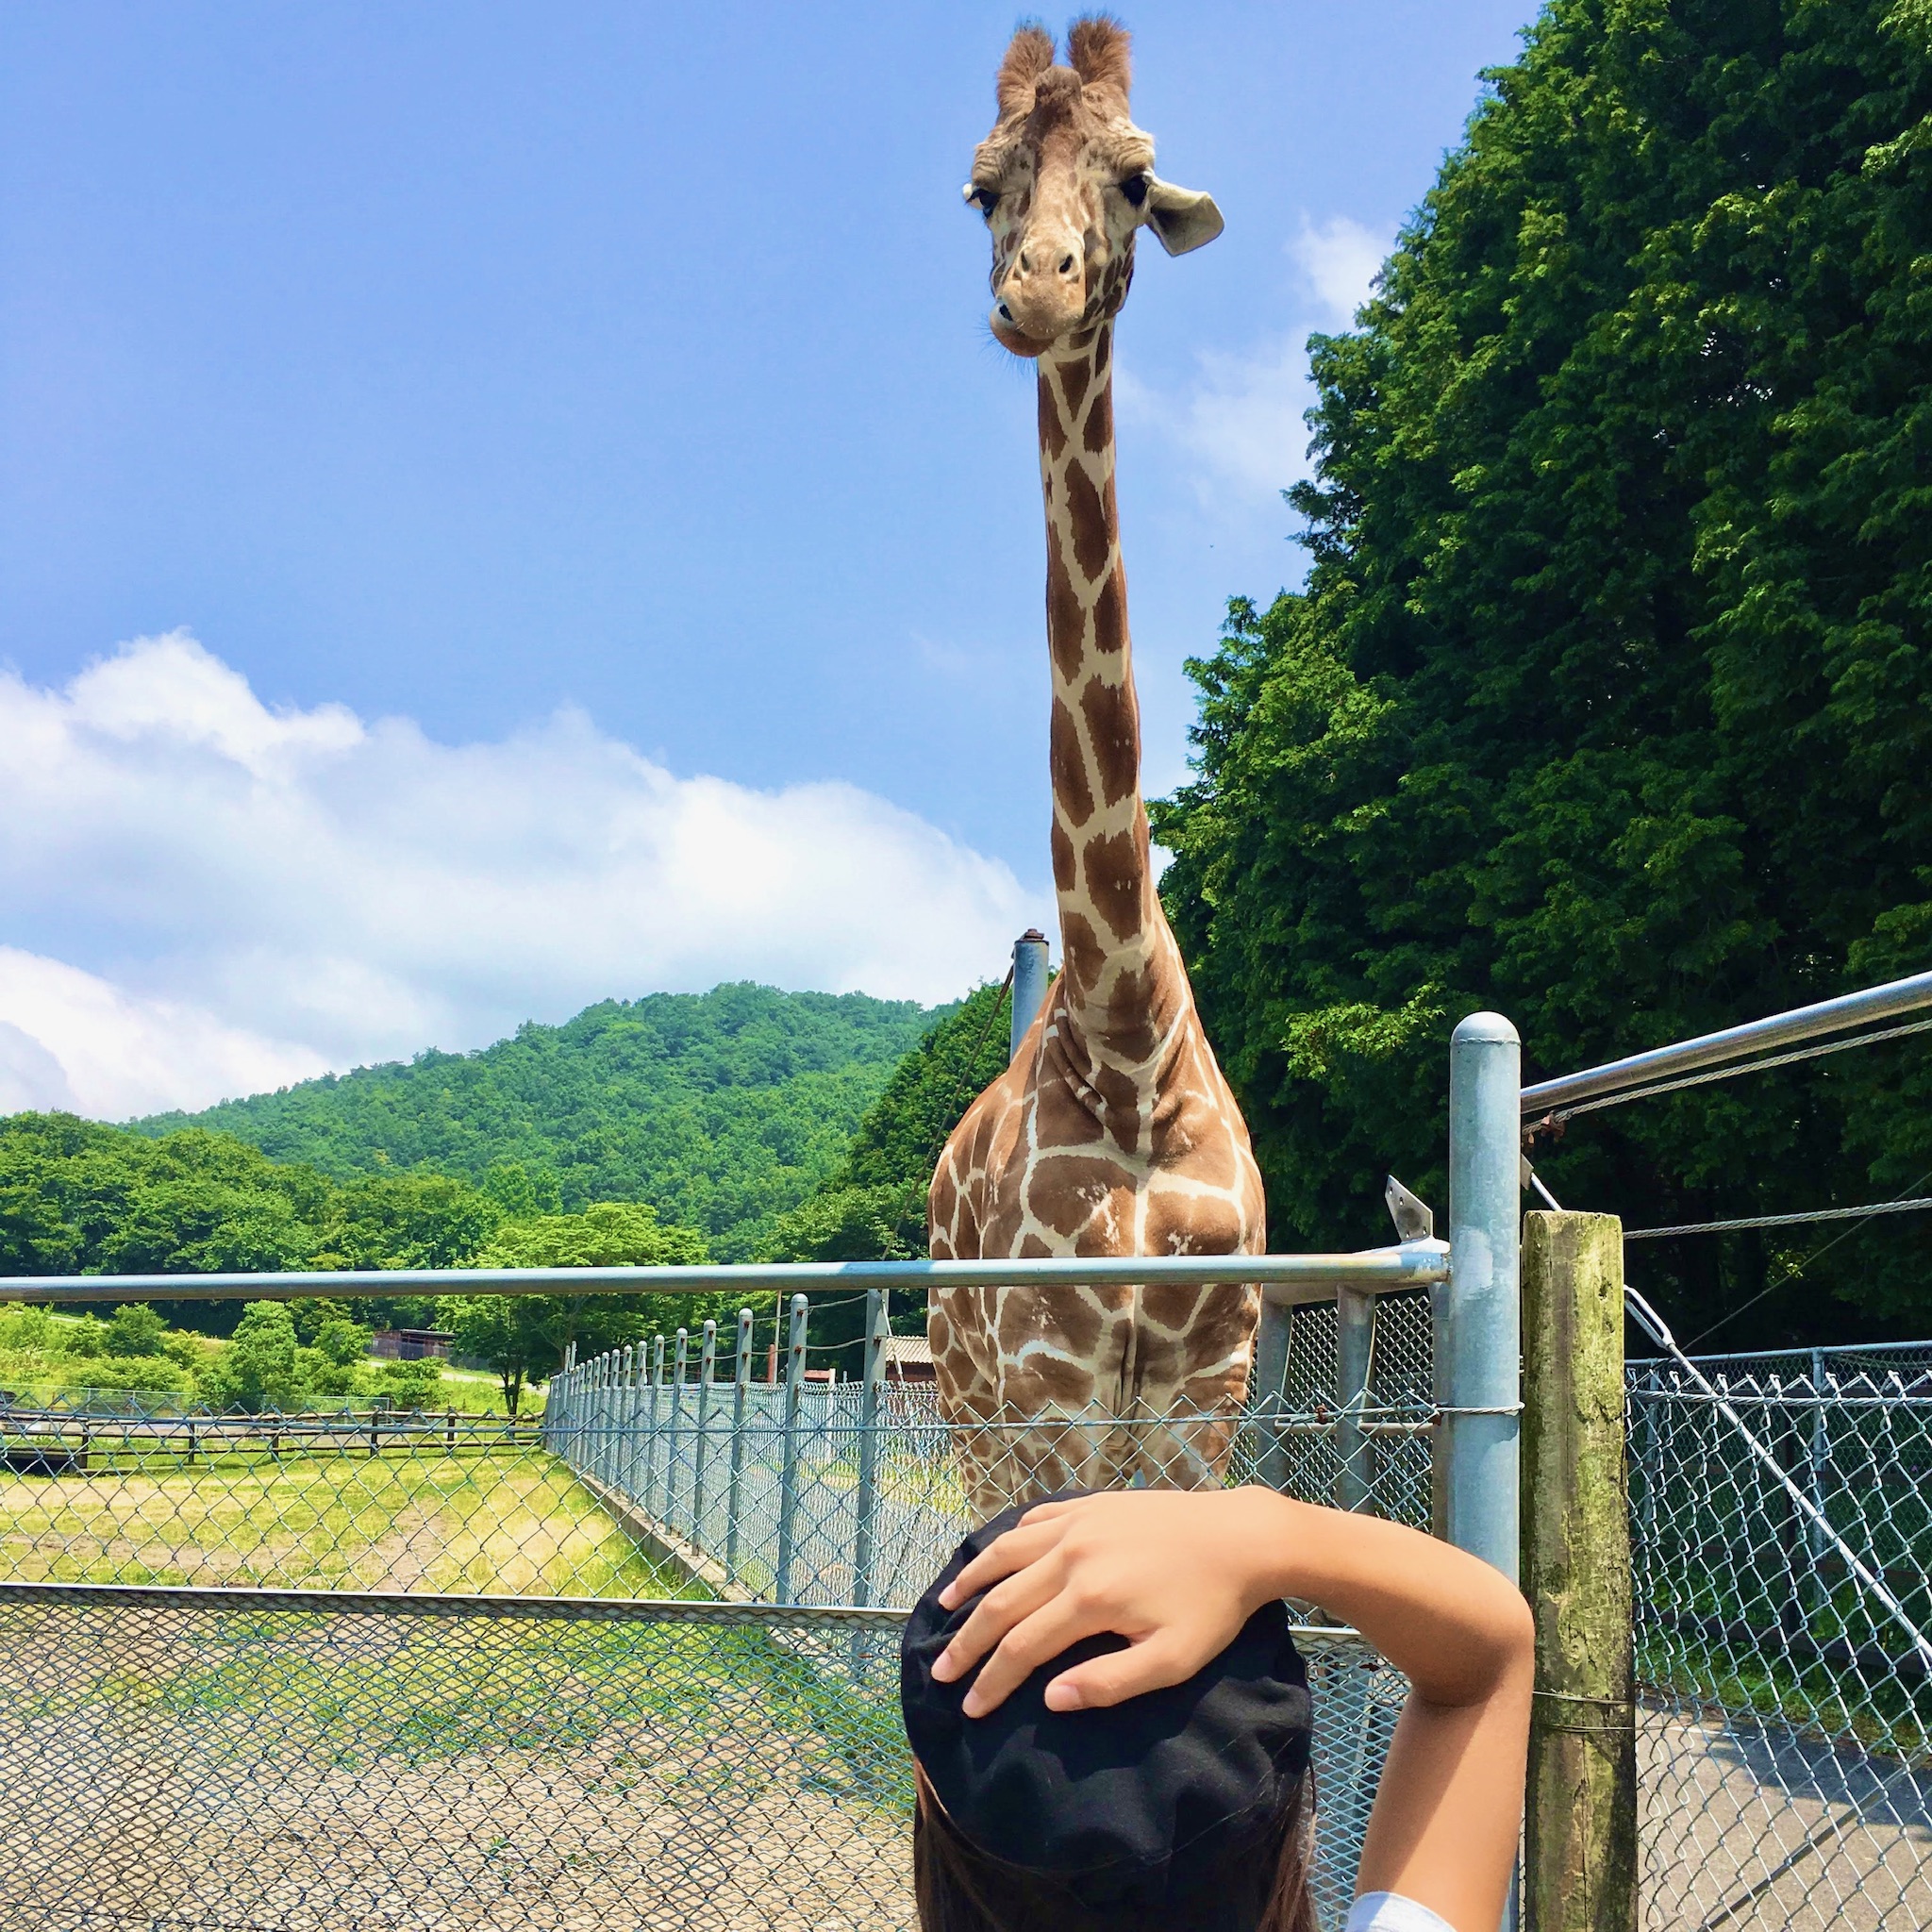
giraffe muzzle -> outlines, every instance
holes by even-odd
[[[1088,298],[1085,246],[1078,236],[1033,235],[1022,241],[998,289],[992,315],[996,333],[1015,332],[1042,346],[1073,331],[1084,320]]]

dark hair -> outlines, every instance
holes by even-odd
[[[1075,1884],[1060,1876],[1008,1863],[974,1847],[948,1819],[915,1761],[918,1794],[913,1844],[915,1895],[921,1932],[1124,1932],[1119,1909],[1084,1899]],[[1294,1779],[1282,1805],[1247,1843],[1251,1876],[1273,1871],[1272,1885],[1256,1887],[1256,1904],[1246,1932],[1320,1932],[1307,1882],[1312,1815],[1306,1803],[1310,1777]],[[1177,1931],[1183,1920],[1168,1921]]]

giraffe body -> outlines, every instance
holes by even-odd
[[[1052,684],[1053,863],[1062,938],[1062,971],[1013,1065],[975,1101],[947,1143],[929,1190],[929,1242],[934,1257],[1251,1253],[1264,1246],[1264,1201],[1244,1123],[1203,1031],[1180,955],[1158,901],[1140,779],[1140,735],[1115,503],[1112,330],[1132,275],[1134,232],[1147,225],[1176,253],[1220,231],[1212,203],[1154,178],[1152,142],[1127,120],[1126,35],[1110,22],[1083,21],[1073,28],[1064,69],[1042,29],[1021,29],[1000,72],[1000,122],[976,155],[967,196],[987,212],[994,242],[992,331],[1011,350],[1038,358],[1040,450],[1047,527],[1047,619]],[[1061,1488],[1137,1480],[1194,1487],[1219,1479],[1243,1398],[1260,1298],[1251,1287],[940,1291],[929,1322],[941,1408],[952,1424],[974,1504],[984,1513]]]

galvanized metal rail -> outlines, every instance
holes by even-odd
[[[243,1298],[286,1300],[410,1293],[786,1292],[955,1287],[1259,1284],[1269,1302],[1286,1306],[1312,1295],[1326,1299],[1338,1286],[1374,1294],[1426,1287],[1448,1279],[1447,1245],[1439,1240],[1417,1240],[1380,1249],[1341,1254],[1052,1257],[947,1261],[924,1260],[526,1269],[418,1269],[0,1276],[0,1302],[100,1304],[150,1299],[213,1301]]]
[[[1932,971],[1638,1054],[1583,1071],[1535,1083],[1521,1090],[1521,1109],[1524,1114],[1541,1113],[1582,1100],[1710,1066],[1932,1007]]]

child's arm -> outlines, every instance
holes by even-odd
[[[1491,1932],[1499,1921],[1518,1842],[1533,1666],[1532,1622],[1521,1594],[1493,1568],[1426,1535],[1378,1520],[1302,1504],[1258,1487],[1219,1491],[1117,1491],[1040,1507],[969,1565],[945,1594],[948,1607],[983,1590],[987,1594],[934,1670],[951,1680],[987,1659],[964,1704],[969,1716],[993,1709],[1028,1674],[1083,1637],[1111,1630],[1131,1645],[1061,1674],[1046,1691],[1051,1708],[1107,1706],[1190,1676],[1226,1646],[1252,1610],[1276,1596],[1312,1600],[1357,1628],[1412,1682],[1373,1812],[1358,1874],[1359,1890],[1396,1891],[1432,1909],[1458,1932]]]

